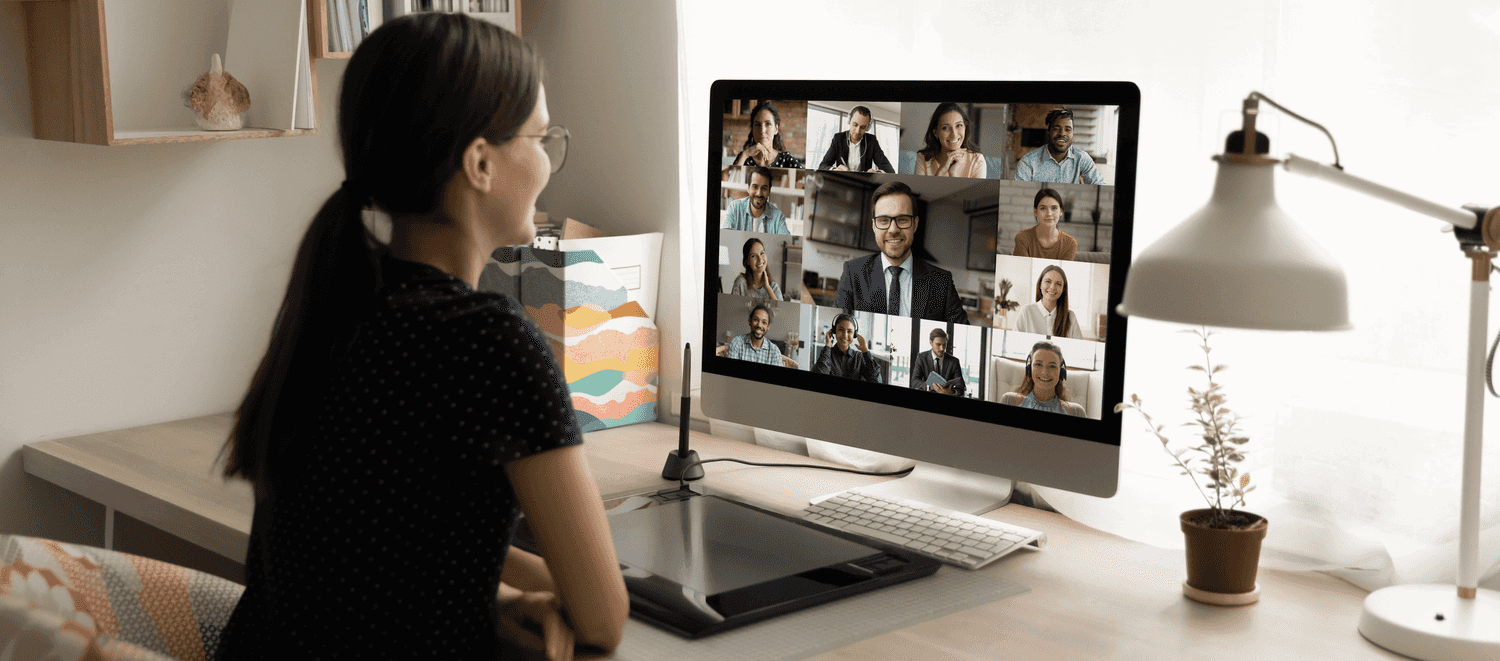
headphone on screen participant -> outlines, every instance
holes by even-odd
[[[1025,368],[1025,375],[1028,379],[1032,377],[1032,361],[1035,353],[1039,350],[1047,350],[1052,352],[1058,356],[1059,362],[1059,382],[1066,382],[1067,376],[1066,364],[1061,351],[1056,345],[1050,342],[1041,341],[1034,344],[1027,358]]]
[[[836,331],[839,323],[846,320],[851,323],[853,330],[856,335],[859,333],[859,325],[857,320],[852,314],[846,313],[838,313],[835,317],[832,324],[831,330]]]
[[[851,325],[855,336],[859,336],[859,325],[857,319],[851,314],[845,312],[841,312],[835,316],[824,342],[834,340],[837,331],[838,325],[842,322],[847,320]]]

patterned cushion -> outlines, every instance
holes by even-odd
[[[130,554],[15,535],[0,535],[0,658],[74,660],[207,660],[215,656],[220,635],[244,587],[208,574]]]

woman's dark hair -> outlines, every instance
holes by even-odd
[[[348,62],[340,88],[338,134],[346,180],[319,208],[298,249],[288,287],[277,316],[268,348],[256,371],[220,457],[227,455],[223,475],[244,478],[254,483],[257,499],[272,498],[308,412],[315,406],[328,370],[353,338],[359,318],[367,312],[380,286],[378,255],[382,248],[362,222],[362,210],[369,202],[390,213],[394,222],[408,222],[407,217],[439,211],[443,190],[460,170],[463,151],[478,137],[497,146],[515,136],[534,111],[543,81],[542,62],[533,47],[496,25],[461,14],[419,13],[388,20],[364,40]]]
[[[1059,365],[1066,367],[1062,352],[1055,344],[1044,341],[1036,342],[1027,357],[1027,369],[1020,384],[1013,392],[1019,393],[1023,398],[1034,391],[1035,385],[1030,372],[1030,366],[1035,353],[1039,350],[1048,350],[1058,355]],[[1056,397],[1063,402],[1071,402],[1065,380],[1059,380],[1055,388]]]
[[[753,284],[753,275],[751,271],[749,263],[753,244],[759,244],[764,245],[761,239],[753,237],[744,242],[742,249],[742,258],[743,276],[746,281],[747,290]]]
[[[1063,206],[1063,199],[1058,191],[1050,188],[1041,188],[1036,194],[1034,198],[1033,209],[1037,208],[1043,199],[1050,197],[1057,200],[1059,207]]]
[[[1036,287],[1035,301],[1042,301],[1042,281],[1048,273],[1054,271],[1060,274],[1063,280],[1063,291],[1058,300],[1057,307],[1053,312],[1054,318],[1053,329],[1051,335],[1059,337],[1067,337],[1071,329],[1071,323],[1068,304],[1068,280],[1065,272],[1058,265],[1047,265],[1039,276]]]
[[[778,111],[772,102],[767,100],[756,105],[750,114],[751,128],[741,149],[745,149],[755,144],[754,135],[754,126],[757,116],[762,110],[769,111],[778,130],[781,124]],[[779,129],[777,133],[773,138],[772,147],[779,152],[785,149]]]
[[[951,102],[943,102],[938,105],[931,116],[927,129],[923,136],[924,146],[918,153],[925,159],[932,160],[942,152],[942,146],[933,135],[941,117],[951,112],[958,112],[965,127],[963,144],[960,146],[964,149],[974,150],[972,140],[974,128],[969,117],[959,104]]]

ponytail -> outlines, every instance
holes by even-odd
[[[244,478],[254,483],[258,500],[274,494],[273,477],[279,474],[272,466],[283,459],[315,394],[320,391],[329,363],[342,353],[341,349],[351,338],[358,318],[366,310],[380,284],[374,239],[362,222],[361,211],[365,198],[358,188],[346,182],[318,210],[300,244],[288,287],[274,325],[269,346],[235,415],[235,423],[220,455],[227,456],[223,476]]]
[[[517,134],[536,107],[543,81],[542,63],[534,48],[500,26],[462,14],[422,12],[389,19],[365,38],[348,61],[340,87],[337,128],[346,181],[321,205],[298,249],[292,274],[272,331],[269,346],[236,413],[235,425],[221,452],[226,477],[240,477],[255,483],[257,500],[269,499],[292,472],[292,449],[325,389],[329,371],[350,345],[359,321],[368,314],[381,283],[377,253],[383,250],[362,222],[361,209],[369,204],[395,217],[427,214],[439,208],[443,189],[458,171],[463,150],[479,136],[496,146]]]

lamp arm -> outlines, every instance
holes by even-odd
[[[1320,124],[1290,110],[1261,93],[1252,91],[1245,100],[1247,118],[1257,112],[1258,101],[1262,100],[1286,114],[1318,129],[1324,133],[1330,141],[1334,155],[1334,163],[1332,167],[1342,171],[1336,143],[1330,131]]]
[[[1324,180],[1370,196],[1443,221],[1464,229],[1473,229],[1479,221],[1474,212],[1444,206],[1409,194],[1347,173],[1343,170],[1289,153],[1283,163],[1287,170],[1301,175]]]

